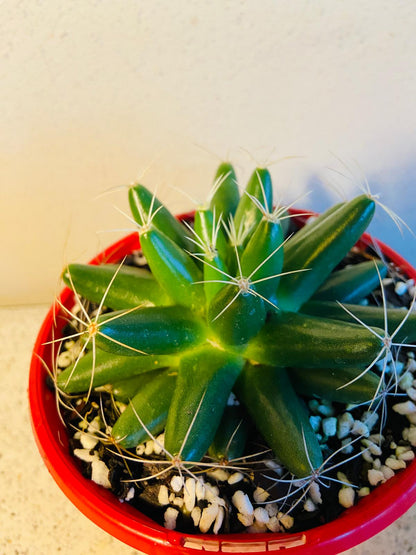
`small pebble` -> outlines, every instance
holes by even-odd
[[[238,520],[245,526],[248,527],[252,525],[254,521],[254,517],[253,514],[249,515],[247,514],[243,514],[239,512],[238,511],[237,516]]]
[[[412,426],[409,428],[405,428],[402,433],[402,436],[404,440],[409,442],[413,447],[416,447],[416,426]]]
[[[181,476],[177,475],[174,475],[171,480],[171,484],[170,484],[173,491],[177,493],[181,490],[184,484],[183,482],[183,478]]]
[[[385,465],[392,469],[393,470],[398,470],[404,468],[406,468],[406,462],[402,460],[399,460],[393,457],[388,457],[385,462]]]
[[[359,489],[358,492],[357,491],[359,497],[364,497],[370,494],[370,488],[368,487],[363,487]]]
[[[275,502],[271,503],[267,503],[265,506],[266,509],[268,513],[269,517],[271,517],[271,518],[276,516],[278,512],[278,507],[277,503],[273,503]]]
[[[254,517],[255,521],[262,524],[266,524],[269,520],[269,515],[266,509],[262,507],[257,507],[254,511]]]
[[[134,498],[135,494],[135,488],[133,487],[131,487],[128,491],[125,498],[125,501],[130,501]]]
[[[169,491],[166,485],[161,485],[159,490],[158,497],[158,501],[161,506],[164,506],[169,504]]]
[[[237,490],[232,497],[232,502],[239,512],[244,515],[252,515],[254,511],[250,500],[247,494],[240,490]]]
[[[343,487],[339,490],[338,497],[338,498],[340,505],[346,508],[352,507],[354,504],[355,496],[355,492],[353,488],[351,487]]]
[[[337,479],[345,485],[346,484],[350,485],[351,483],[347,477],[346,474],[340,471],[338,471],[337,474]]]
[[[225,515],[225,511],[223,507],[219,505],[217,516],[214,523],[213,530],[214,534],[218,534],[223,523]]]
[[[280,522],[279,521],[277,517],[278,516],[275,516],[271,517],[266,526],[272,532],[280,532],[281,530]]]
[[[320,404],[318,408],[318,411],[322,416],[327,417],[333,416],[334,412],[334,409],[332,405],[330,404]]]
[[[219,496],[219,490],[217,486],[214,486],[206,482],[205,487],[205,495],[204,499],[212,503],[222,504],[225,505],[225,501],[221,498]]]
[[[318,400],[316,399],[311,399],[308,403],[309,409],[312,411],[310,412],[317,413],[319,410],[320,404]]]
[[[412,387],[413,381],[413,377],[412,373],[408,372],[406,372],[401,378],[399,382],[399,386],[402,391],[407,391],[408,389]]]
[[[174,530],[176,526],[176,523],[179,512],[178,510],[172,507],[168,507],[165,512],[164,515],[164,527],[170,530]]]
[[[368,437],[370,432],[366,424],[360,421],[356,420],[355,419],[351,432],[354,435]]]
[[[416,404],[410,400],[405,402],[396,404],[392,407],[394,411],[401,415],[407,415],[416,413]]]
[[[368,449],[369,448],[362,447],[361,449],[361,453],[362,457],[365,461],[369,463],[373,463],[373,459],[374,460],[371,454]]]
[[[385,478],[384,477],[384,473],[379,470],[373,469],[369,469],[367,475],[369,484],[373,486],[377,485],[379,483],[384,482]]]
[[[402,453],[398,456],[398,459],[407,462],[413,461],[415,457],[415,453],[411,450],[409,448],[409,450]]]
[[[188,512],[192,511],[195,505],[196,493],[196,486],[195,481],[192,477],[188,477],[185,482],[184,491],[184,501],[185,507]]]
[[[91,434],[85,433],[80,433],[79,435],[79,439],[82,446],[84,448],[89,450],[94,449],[99,442],[99,439]]]
[[[199,506],[195,506],[191,513],[191,517],[193,521],[195,527],[196,527],[200,524],[199,523],[201,517],[201,514],[202,512],[200,507]]]
[[[253,498],[256,504],[257,503],[263,503],[268,499],[270,495],[267,491],[260,487],[257,487],[255,491],[253,493]]]
[[[408,288],[405,282],[401,281],[398,281],[395,285],[395,293],[399,296],[401,296],[408,292]]]
[[[374,428],[375,424],[378,422],[379,416],[377,412],[369,411],[365,411],[362,416],[361,420],[367,427],[370,431]]]
[[[161,454],[164,449],[164,434],[162,434],[158,436],[154,442],[153,448],[153,452],[157,455]]]
[[[366,447],[367,447],[370,453],[375,456],[379,456],[383,453],[382,452],[381,448],[372,441],[368,439],[364,439],[360,442]]]
[[[230,475],[227,481],[231,485],[235,484],[243,480],[244,476],[242,473],[238,472],[234,472],[234,473]]]
[[[91,462],[98,459],[97,453],[91,454],[89,449],[74,449],[73,453],[76,457],[85,462]]]
[[[111,484],[108,477],[109,475],[109,470],[105,463],[97,458],[97,459],[92,461],[91,471],[92,471],[91,475],[91,479],[96,483],[104,487],[104,488],[111,489]]]
[[[304,510],[307,512],[312,512],[316,510],[316,506],[313,502],[311,498],[307,498],[303,506]]]
[[[374,459],[373,466],[374,469],[379,470],[381,469],[382,463],[381,465],[381,460],[379,458],[375,458],[377,459]]]
[[[337,431],[337,418],[330,416],[332,417],[324,418],[322,421],[322,428],[324,435],[328,437],[332,437],[336,435]]]
[[[309,417],[309,421],[314,432],[318,432],[320,428],[322,419],[322,417],[318,415],[312,415]]]
[[[205,486],[204,482],[202,478],[200,478],[196,483],[195,494],[198,501],[200,501],[204,499],[205,497]]]
[[[351,439],[347,437],[348,438],[343,439],[341,443],[343,447],[342,452],[342,453],[347,454],[348,454],[352,453],[354,449],[352,444],[351,443]]]
[[[410,387],[406,389],[406,392],[409,397],[412,401],[416,401],[416,388],[412,387]]]
[[[280,522],[283,527],[287,530],[293,527],[294,522],[294,518],[291,515],[280,513],[279,512],[278,517]]]
[[[345,412],[337,418],[337,436],[339,439],[343,439],[349,435],[354,423],[354,419],[349,412]]]
[[[321,496],[319,484],[316,482],[311,482],[309,490],[309,494],[312,500],[315,504],[322,504],[322,496]]]
[[[215,468],[217,469],[212,470],[207,473],[210,477],[217,481],[223,482],[227,481],[229,477],[229,473],[225,470],[220,468]]]
[[[395,474],[393,470],[389,467],[385,465],[382,465],[380,469],[380,470],[383,474],[385,482],[386,481],[393,477]]]
[[[57,363],[60,368],[66,368],[72,364],[73,360],[72,354],[67,351],[64,351],[58,356]]]
[[[407,414],[406,417],[411,425],[416,426],[416,413],[411,413],[413,414]]]

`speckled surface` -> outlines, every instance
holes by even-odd
[[[43,464],[33,439],[30,425],[27,402],[27,382],[31,350],[39,327],[47,311],[46,306],[0,308],[0,401],[1,405],[0,422],[2,437],[0,452],[0,555],[53,555],[57,553],[64,555],[91,555],[100,554],[137,555],[137,551],[112,538],[81,514],[62,493],[51,477]],[[416,505],[395,523],[375,537],[345,553],[353,555],[401,555],[407,553],[416,553]]]

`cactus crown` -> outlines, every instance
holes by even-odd
[[[111,309],[94,320],[94,348],[57,376],[57,387],[66,394],[76,393],[109,383],[129,404],[112,429],[112,442],[128,449],[165,429],[165,450],[180,461],[199,461],[208,453],[218,459],[239,457],[244,453],[245,423],[252,420],[272,451],[291,473],[301,479],[323,465],[322,453],[300,394],[318,395],[329,400],[356,403],[368,402],[383,390],[382,378],[369,369],[386,351],[384,309],[372,311],[359,304],[386,274],[386,266],[373,260],[337,270],[338,266],[366,229],[375,211],[375,200],[365,194],[331,208],[293,235],[287,209],[273,206],[272,180],[266,168],[256,168],[241,196],[232,166],[225,162],[218,168],[208,206],[196,210],[192,228],[177,220],[141,183],[129,187],[130,210],[139,228],[141,248],[150,269],[108,265],[96,266],[71,264],[64,270],[64,281],[78,294]],[[413,315],[400,328],[401,335],[414,341],[415,327]],[[231,391],[239,398],[237,427],[234,408],[228,404]],[[366,326],[360,326],[351,315],[357,313]],[[348,303],[348,313],[339,303]]]

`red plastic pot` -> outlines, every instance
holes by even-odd
[[[57,414],[54,394],[46,385],[46,373],[45,364],[52,368],[54,346],[45,343],[59,337],[66,320],[59,305],[55,304],[49,311],[38,334],[32,357],[29,381],[29,400],[33,431],[39,450],[50,473],[62,490],[78,509],[99,526],[115,537],[138,550],[155,555],[194,554],[196,550],[235,553],[261,553],[286,549],[292,554],[335,554],[354,546],[378,533],[408,510],[416,500],[416,460],[386,483],[379,486],[368,496],[360,500],[357,505],[345,511],[334,521],[302,533],[285,533],[214,535],[193,535],[167,530],[125,503],[120,503],[112,493],[83,477],[76,459],[69,454],[67,433]],[[108,248],[94,259],[91,263],[115,262],[140,246],[137,234],[131,234]],[[383,253],[410,277],[416,279],[416,270],[389,247],[377,241]],[[66,287],[60,295],[60,301],[69,308],[73,302],[73,293]],[[368,235],[364,235],[361,240],[365,245],[372,241]],[[303,223],[305,217],[298,217],[298,222]]]

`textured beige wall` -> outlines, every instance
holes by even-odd
[[[305,157],[270,166],[273,174],[288,200],[293,200],[328,165],[345,170],[332,153],[343,159],[358,177],[358,165],[375,183],[376,192],[383,187],[388,202],[412,218],[407,199],[415,172],[416,120],[416,12],[413,1],[259,1],[214,0],[210,2],[195,1],[125,0],[121,1],[75,0],[70,2],[6,0],[0,3],[0,141],[1,271],[0,304],[49,301],[57,288],[57,277],[65,260],[86,260],[98,249],[116,239],[122,232],[95,233],[100,230],[127,227],[128,223],[112,206],[127,207],[121,190],[97,199],[98,193],[133,181],[145,172],[144,184],[159,187],[159,193],[176,212],[192,206],[190,200],[172,188],[176,186],[201,199],[210,182],[218,160],[228,156],[235,161],[244,180],[255,160],[263,164],[291,154]],[[341,187],[350,188],[349,180],[343,179]]]

